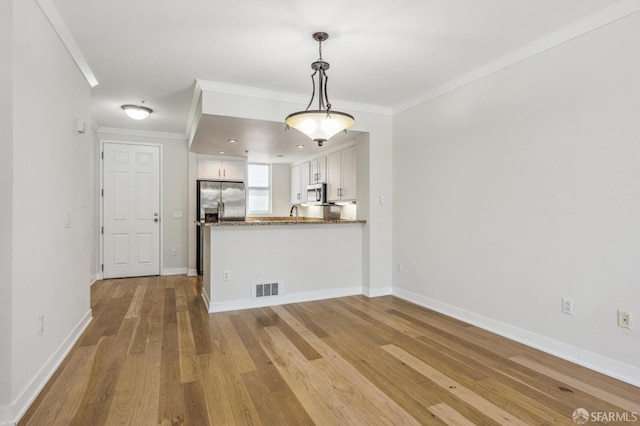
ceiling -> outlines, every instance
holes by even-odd
[[[614,4],[617,0],[407,0],[377,2],[373,8],[370,0],[326,0],[322,3],[287,0],[253,1],[185,0],[112,0],[106,1],[54,0],[72,35],[99,83],[92,91],[92,117],[99,127],[187,134],[195,79],[310,96],[310,65],[318,56],[317,43],[310,37],[314,31],[327,31],[331,36],[323,45],[323,58],[331,64],[328,92],[335,110],[340,110],[340,101],[374,105],[393,109],[436,89],[457,77]],[[298,133],[292,130],[282,136],[283,123],[262,124],[251,121],[214,117],[203,121],[211,135],[201,132],[201,138],[226,141],[227,135],[216,134],[217,128],[226,128],[230,133],[261,139],[246,149],[256,153],[266,145],[272,157],[285,149],[290,156],[300,155],[290,140],[286,145],[277,142]],[[120,108],[122,104],[139,104],[142,100],[155,111],[148,120],[136,121],[127,118]],[[217,144],[196,146],[214,153],[221,150]],[[310,147],[313,143],[298,134],[302,143]]]

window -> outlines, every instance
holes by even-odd
[[[269,164],[254,164],[248,163],[248,183],[247,188],[248,194],[247,198],[248,200],[247,207],[248,213],[261,214],[271,213],[271,175],[270,177],[271,168]]]

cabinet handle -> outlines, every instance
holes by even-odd
[[[221,170],[219,168],[218,173],[219,178],[221,174]]]
[[[223,169],[223,177],[226,177],[226,169]]]

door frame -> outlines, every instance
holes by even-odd
[[[158,147],[159,151],[159,206],[160,216],[159,239],[159,275],[163,275],[163,241],[164,227],[163,223],[165,219],[163,205],[163,145],[159,143],[143,142],[121,140],[105,139],[100,139],[99,148],[97,154],[99,165],[99,175],[97,193],[97,197],[99,200],[99,227],[97,231],[99,238],[99,263],[96,278],[101,281],[104,277],[104,235],[102,231],[104,224],[104,198],[101,193],[104,187],[104,163],[103,159],[104,145],[106,143],[124,145],[132,145]]]

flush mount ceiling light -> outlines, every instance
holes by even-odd
[[[324,32],[317,32],[313,34],[313,39],[319,42],[319,59],[311,64],[311,67],[314,71],[311,77],[313,85],[313,90],[311,99],[306,109],[303,111],[296,112],[288,115],[285,120],[287,128],[292,127],[300,131],[316,142],[320,146],[334,135],[353,126],[355,122],[354,118],[349,114],[332,110],[332,106],[329,101],[327,93],[327,82],[328,78],[325,71],[329,69],[330,65],[322,59],[322,42],[328,39],[329,35]],[[316,83],[314,77],[318,75],[318,109],[314,110],[309,110],[316,96]]]
[[[138,120],[142,120],[147,118],[153,111],[153,110],[147,107],[127,104],[128,105],[122,105],[121,107],[128,116],[133,119]]]

